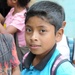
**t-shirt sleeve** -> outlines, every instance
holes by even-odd
[[[19,30],[22,31],[25,26],[24,21],[25,23],[25,19],[24,14],[21,15],[20,13],[19,15],[15,15],[11,23],[9,24],[15,27]]]

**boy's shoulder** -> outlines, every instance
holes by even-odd
[[[71,73],[70,73],[70,70],[72,69],[72,71],[71,71],[73,75],[75,71],[75,69],[72,64],[69,62],[69,60],[67,59],[64,56],[60,54],[56,56],[55,60],[54,61],[52,65],[51,70],[50,70],[51,75],[55,75],[58,74],[58,75],[62,75],[61,73],[63,73],[63,75],[68,74],[70,75]],[[67,71],[66,69],[68,69]],[[66,70],[66,71],[65,70]],[[68,71],[69,71],[69,72]],[[64,73],[63,73],[64,72]]]
[[[59,65],[56,71],[56,75],[74,75],[75,73],[75,67],[68,61],[63,62],[65,61],[63,61],[60,65],[60,67]]]

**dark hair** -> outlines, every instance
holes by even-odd
[[[38,2],[32,5],[29,9],[27,13],[25,23],[27,22],[30,17],[37,16],[44,20],[45,20],[51,24],[55,26],[55,30],[57,31],[58,29],[62,27],[62,23],[65,19],[65,16],[64,9],[62,8],[63,7],[58,4],[50,1],[41,1],[39,2]]]
[[[18,4],[23,7],[24,7],[32,0],[18,0]]]
[[[7,0],[0,0],[0,13],[5,17],[9,11],[10,11],[11,7],[7,5]]]

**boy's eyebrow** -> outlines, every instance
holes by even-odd
[[[39,26],[41,25],[37,25],[37,27],[43,28],[47,28],[43,25]],[[26,27],[32,27],[30,25],[26,25]]]
[[[37,27],[46,28],[45,26],[44,26],[39,26]]]
[[[31,26],[27,24],[26,27],[31,27]]]

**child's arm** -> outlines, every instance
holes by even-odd
[[[5,20],[5,19],[0,12],[0,22],[3,24]]]
[[[20,75],[20,70],[18,65],[17,67],[13,68],[12,71],[12,75]]]
[[[6,33],[6,31],[0,22],[0,33]]]
[[[2,25],[1,27],[2,23],[0,26],[0,32],[4,32],[5,31],[11,34],[13,34],[17,32],[18,30],[22,31],[25,26],[24,23],[24,16],[20,17],[22,16],[18,15],[13,19],[13,21],[7,25],[7,24],[6,22],[6,27],[3,29]],[[23,17],[23,18],[22,19],[22,17]],[[6,18],[6,20],[7,20],[7,19]],[[4,23],[4,25],[5,25],[5,24]]]
[[[0,22],[0,33],[6,33],[15,34],[13,33],[17,32],[17,27],[16,29],[13,25],[12,27],[11,25],[6,28],[4,28],[4,27]]]

